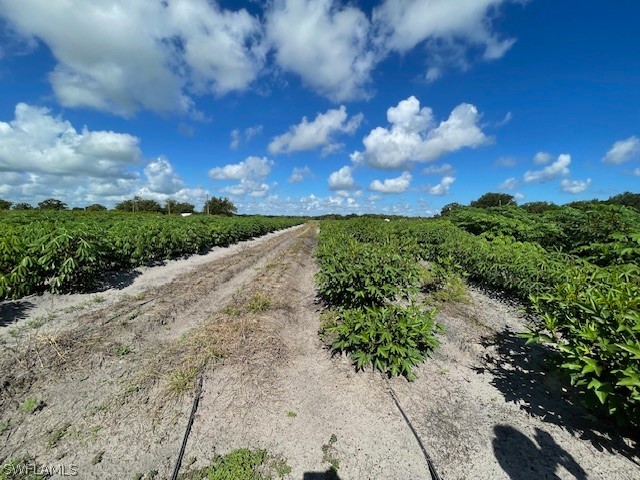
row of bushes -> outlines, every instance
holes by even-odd
[[[78,216],[70,212],[27,213],[4,214],[0,220],[0,298],[18,298],[46,289],[56,293],[94,285],[106,272],[134,267],[168,259],[202,252],[214,246],[224,246],[302,222],[296,218],[232,217],[195,216],[183,218],[141,214],[136,216],[113,213],[89,213]]]
[[[435,322],[435,310],[416,302],[416,294],[421,280],[421,269],[417,261],[417,252],[415,242],[396,236],[379,221],[361,220],[322,222],[316,255],[320,268],[316,276],[317,290],[331,308],[324,315],[323,333],[335,351],[348,353],[359,370],[369,366],[391,375],[403,375],[409,379],[414,379],[413,367],[422,361],[437,344],[436,334],[440,328]]]

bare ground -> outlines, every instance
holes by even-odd
[[[289,479],[326,479],[331,459],[339,463],[338,473],[342,479],[430,479],[430,474],[419,446],[388,393],[391,387],[444,479],[537,479],[548,478],[639,479],[638,443],[614,427],[590,421],[555,376],[545,370],[546,350],[526,348],[516,334],[526,325],[515,306],[479,290],[471,290],[472,304],[445,307],[437,319],[448,328],[439,351],[417,371],[418,381],[387,380],[375,372],[355,372],[346,357],[332,357],[317,338],[320,310],[313,284],[316,227],[308,224],[214,252],[121,276],[113,282],[119,287],[98,294],[57,297],[44,296],[0,304],[0,366],[0,457],[29,456],[46,465],[76,465],[80,479],[170,478],[191,407],[195,376],[202,370],[204,387],[183,463],[183,472],[207,465],[215,454],[242,447],[263,448],[286,459],[292,470]]]

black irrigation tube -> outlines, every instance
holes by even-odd
[[[392,387],[387,378],[387,385],[389,389],[389,392],[396,406],[400,412],[405,422],[408,426],[419,445],[421,449],[428,466],[428,467],[432,480],[442,480],[438,474],[434,464],[424,445],[410,421],[406,415],[399,402]]]
[[[177,459],[171,480],[177,480],[185,451],[188,439],[194,420],[195,414],[197,410],[202,391],[203,381],[203,373],[200,372],[191,411],[185,432],[183,438],[180,451]]]

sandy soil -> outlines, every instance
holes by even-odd
[[[526,324],[515,306],[486,292],[472,290],[472,304],[445,307],[438,317],[447,329],[440,350],[418,370],[417,381],[388,380],[374,372],[355,372],[346,357],[332,357],[317,336],[321,306],[316,300],[314,287],[316,227],[308,224],[196,257],[138,271],[112,280],[113,287],[96,294],[55,297],[46,295],[0,305],[0,378],[0,458],[28,455],[43,464],[74,466],[80,479],[170,478],[191,408],[195,370],[203,370],[203,390],[183,463],[183,472],[207,465],[215,454],[242,447],[264,448],[284,458],[293,469],[288,479],[328,479],[329,460],[337,460],[341,479],[431,479],[419,446],[390,396],[391,387],[434,461],[442,479],[640,478],[638,445],[623,432],[583,418],[584,413],[544,366],[545,350],[526,348],[516,334]],[[35,411],[25,411],[28,398]]]

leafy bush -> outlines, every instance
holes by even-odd
[[[423,360],[439,344],[434,334],[441,330],[434,320],[436,313],[434,309],[427,309],[421,306],[411,305],[406,307],[393,304],[392,305],[347,309],[339,312],[338,321],[325,327],[325,332],[333,337],[332,348],[337,351],[349,353],[358,370],[370,366],[390,375],[404,375],[410,380],[416,378],[411,369]]]
[[[563,363],[559,366],[570,373],[572,383],[586,393],[586,404],[592,407],[600,406],[607,414],[615,417],[622,423],[630,423],[640,427],[640,283],[640,270],[635,265],[613,270],[599,269],[591,274],[579,269],[573,269],[567,276],[567,281],[558,284],[548,293],[532,297],[532,310],[541,317],[542,322],[532,327],[526,337],[529,342],[537,342],[551,345],[562,353]]]
[[[420,275],[420,268],[416,261],[415,253],[411,255],[406,254],[408,247],[399,239],[387,237],[378,243],[368,242],[361,242],[344,233],[324,234],[315,253],[321,267],[316,276],[316,283],[319,293],[329,304],[346,308],[354,308],[377,305],[382,305],[399,297],[407,298],[415,288]]]

